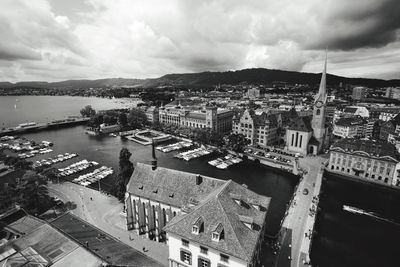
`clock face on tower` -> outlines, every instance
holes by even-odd
[[[322,101],[317,101],[315,105],[317,108],[321,108],[323,105]]]

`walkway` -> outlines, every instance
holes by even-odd
[[[168,265],[168,247],[166,244],[148,240],[143,236],[139,236],[126,230],[126,223],[124,214],[122,213],[123,209],[123,204],[118,201],[115,197],[106,195],[95,190],[69,182],[65,182],[61,184],[49,184],[48,187],[51,196],[57,197],[65,202],[70,201],[76,204],[77,208],[71,211],[71,213],[95,226],[100,229],[126,244],[141,252],[142,252],[144,247],[146,251],[145,254],[160,263],[166,266]]]
[[[311,243],[312,234],[318,203],[320,189],[322,180],[323,168],[326,159],[319,157],[307,157],[298,159],[300,167],[307,172],[301,179],[297,187],[293,198],[284,220],[281,232],[280,241],[281,247],[276,266],[306,266],[309,261],[309,251]]]

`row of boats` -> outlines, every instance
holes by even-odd
[[[0,148],[4,148],[9,149],[15,152],[29,151],[34,154],[40,152],[49,147],[53,145],[53,143],[48,141],[42,141],[41,143],[37,143],[33,141],[27,140],[23,140],[19,141],[15,138],[13,139],[7,139],[0,142]]]
[[[192,159],[201,157],[207,155],[208,155],[213,152],[212,150],[204,148],[205,147],[202,147],[176,154],[174,157],[180,159],[184,159],[182,160],[188,161]]]
[[[48,148],[41,148],[43,149],[33,150],[31,152],[27,153],[22,153],[18,154],[18,157],[23,159],[27,158],[31,158],[35,156],[37,154],[46,154],[52,152],[53,152],[53,150]]]
[[[177,150],[184,148],[188,148],[194,144],[191,142],[185,141],[181,141],[176,143],[162,146],[161,145],[156,147],[156,149],[162,152],[166,153]]]
[[[73,153],[72,154],[68,153],[63,153],[65,154],[60,154],[55,157],[46,159],[39,160],[37,161],[33,164],[33,168],[38,168],[44,166],[48,166],[71,159],[78,156],[77,154]]]
[[[89,161],[85,159],[70,165],[64,168],[62,168],[58,169],[59,173],[58,175],[64,177],[69,176],[78,172],[80,172],[88,168],[94,166],[98,166],[96,165],[100,164],[94,161]]]
[[[94,170],[93,172],[82,175],[74,179],[73,178],[73,182],[78,183],[83,186],[87,186],[100,180],[105,178],[110,175],[112,175],[114,171],[112,171],[114,170],[110,167],[103,166],[99,168]]]
[[[237,164],[243,161],[241,158],[229,154],[228,156],[222,157],[209,161],[208,162],[210,165],[215,167],[219,169],[225,169],[232,165]]]

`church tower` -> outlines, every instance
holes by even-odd
[[[324,142],[324,136],[326,131],[325,127],[326,105],[327,101],[326,84],[326,80],[327,58],[327,51],[326,53],[324,67],[321,79],[318,93],[315,97],[313,109],[312,126],[313,131],[313,135],[319,143],[318,150],[320,152]]]

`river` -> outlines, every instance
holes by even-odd
[[[245,184],[253,191],[273,198],[268,214],[267,227],[268,234],[274,234],[279,230],[280,222],[283,216],[288,202],[298,181],[297,177],[250,162],[244,162],[224,170],[220,170],[207,164],[207,161],[217,156],[213,155],[193,160],[189,162],[173,158],[174,153],[163,153],[157,151],[158,165],[164,167],[205,175],[222,179],[231,179],[241,184]],[[67,152],[80,154],[78,158],[54,165],[59,168],[83,159],[96,161],[103,165],[111,167],[117,172],[119,152],[123,147],[128,148],[132,154],[131,161],[136,162],[150,163],[151,157],[151,147],[143,145],[116,137],[95,137],[86,135],[84,126],[75,127],[24,134],[24,137],[37,141],[47,140],[54,143],[53,152],[48,154],[36,156],[32,160],[51,157],[58,154]],[[58,119],[70,115],[77,115],[82,107],[90,104],[96,109],[120,108],[136,105],[126,100],[115,100],[95,98],[56,96],[19,96],[16,102],[17,97],[0,97],[0,106],[1,122],[8,126],[12,126],[22,122],[29,121],[43,122],[48,119]],[[110,189],[114,182],[115,175],[102,180],[101,186],[105,189]],[[15,111],[14,103],[18,103]]]

